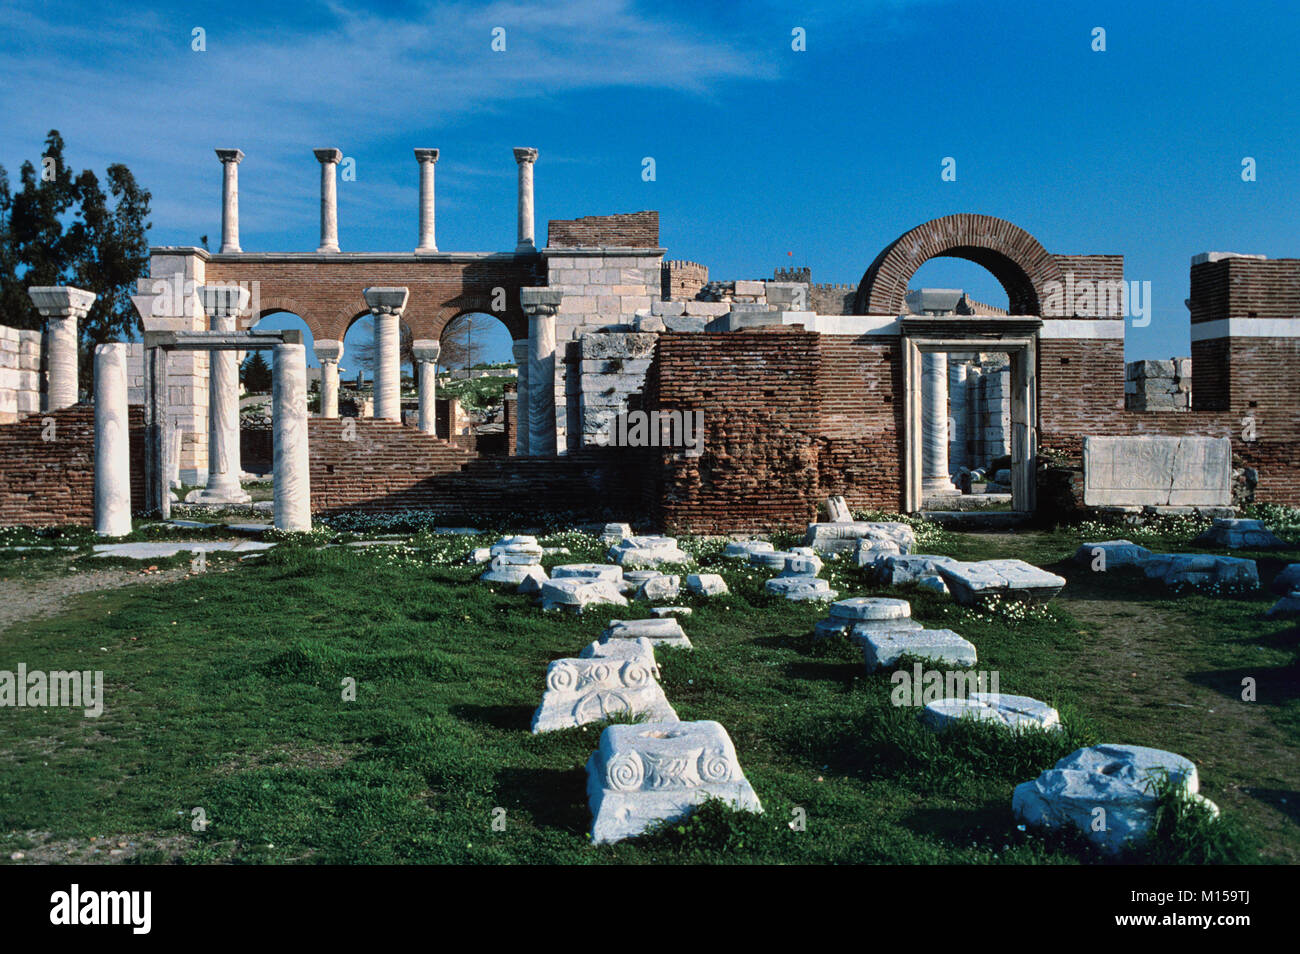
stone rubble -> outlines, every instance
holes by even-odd
[[[993,597],[1039,603],[1046,603],[1064,587],[1066,580],[1023,561],[1015,559],[999,559],[976,562],[959,562],[937,565],[936,570],[948,587],[955,601],[962,606],[975,606]]]
[[[638,536],[626,538],[610,548],[607,555],[608,560],[621,566],[644,567],[652,567],[667,563],[689,563],[691,557],[678,548],[676,538],[661,536]]]
[[[962,719],[972,719],[996,724],[1014,730],[1033,728],[1054,731],[1063,730],[1058,711],[1045,703],[1030,697],[1002,693],[974,692],[967,697],[937,700],[926,705],[921,714],[921,721],[934,730],[941,731],[952,726]]]
[[[610,619],[600,638],[601,642],[647,639],[653,647],[660,647],[690,649],[692,644],[678,621],[671,617],[647,619],[625,620]]]
[[[810,576],[790,576],[771,579],[765,582],[765,590],[793,601],[822,601],[835,599],[839,595],[837,591],[830,589],[829,584],[822,578]]]
[[[978,661],[975,646],[951,630],[943,629],[930,630],[920,629],[911,632],[895,631],[878,632],[865,635],[862,641],[865,665],[869,673],[894,666],[904,655],[954,666],[972,666]]]
[[[546,687],[542,700],[533,717],[531,730],[533,734],[575,727],[617,716],[645,717],[654,722],[675,722],[677,717],[658,682],[658,669],[652,658],[648,661],[640,654],[625,658],[615,654],[588,658],[566,658],[552,661],[547,668]]]
[[[694,594],[709,597],[725,595],[729,592],[727,585],[723,577],[717,574],[691,574],[687,576],[686,583],[688,590]]]
[[[599,579],[570,578],[548,580],[542,584],[540,595],[542,611],[564,610],[581,614],[586,607],[594,605],[611,604],[622,606],[628,605],[627,600],[613,583]]]
[[[895,586],[920,582],[924,577],[937,576],[939,565],[951,565],[957,562],[953,557],[919,554],[885,554],[878,557],[872,565],[874,578],[882,584]]]
[[[1276,536],[1260,520],[1236,518],[1215,518],[1210,529],[1194,538],[1194,542],[1236,549],[1244,548],[1255,549],[1286,548],[1288,544]]]

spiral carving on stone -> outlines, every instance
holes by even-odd
[[[580,680],[580,675],[576,667],[566,662],[559,662],[551,666],[547,674],[547,685],[550,690],[559,693],[570,693],[575,692]]]
[[[630,660],[624,664],[620,675],[623,685],[633,689],[642,688],[652,683],[654,678],[651,669],[641,662]]]
[[[644,766],[637,752],[630,751],[617,754],[606,763],[606,788],[618,791],[632,791],[640,788],[644,779]]]
[[[716,752],[703,752],[700,756],[698,763],[699,776],[707,783],[717,783],[729,781],[732,773],[732,763],[725,753]]]

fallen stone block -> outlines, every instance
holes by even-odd
[[[522,568],[529,573],[518,584],[516,592],[525,595],[539,594],[543,583],[547,582],[548,577],[544,569],[539,566]]]
[[[546,582],[546,574],[543,568],[535,564],[519,564],[503,562],[499,556],[492,558],[487,571],[480,575],[478,579],[483,582],[509,584],[518,586],[528,579],[534,579],[542,582]]]
[[[935,568],[948,587],[955,601],[961,605],[974,606],[994,597],[1002,599],[1042,603],[1046,603],[1062,589],[1066,582],[1064,578],[1048,572],[1023,561],[1014,559],[1001,559],[978,562],[961,562],[939,565]]]
[[[624,660],[637,660],[646,664],[652,671],[657,680],[661,675],[655,658],[653,642],[644,637],[592,641],[578,654],[582,659],[597,658]]]
[[[640,536],[625,539],[611,547],[607,555],[607,559],[622,566],[656,566],[666,563],[690,563],[690,557],[678,548],[676,539],[663,536]]]
[[[956,563],[956,559],[945,556],[916,554],[885,554],[878,557],[873,563],[875,579],[886,585],[900,585],[918,583],[922,578],[937,575],[938,566]]]
[[[1108,541],[1086,542],[1080,545],[1073,557],[1074,562],[1082,566],[1097,567],[1099,572],[1121,567],[1140,566],[1153,556],[1150,550],[1125,539]]]
[[[726,595],[729,591],[726,583],[722,576],[715,574],[689,574],[687,578],[687,587],[692,593],[708,597]]]
[[[674,575],[659,574],[642,582],[636,593],[636,598],[648,601],[658,601],[676,599],[680,591],[680,576]]]
[[[707,798],[719,798],[742,810],[762,812],[761,803],[743,773],[733,745],[724,728],[718,722],[702,721],[631,725],[611,725],[602,732],[599,747],[587,763],[589,805],[593,816],[592,844],[605,844],[637,836],[655,823],[678,821]]]
[[[818,556],[796,555],[786,556],[783,568],[779,576],[783,577],[798,576],[817,576],[823,568],[823,561]]]
[[[885,551],[891,543],[898,553],[910,553],[915,545],[915,538],[911,527],[901,522],[880,522],[855,521],[851,522],[830,522],[809,524],[803,545],[813,548],[820,556],[835,553],[852,553],[857,549],[859,540],[866,539],[875,540]]]
[[[1272,592],[1282,595],[1286,595],[1296,591],[1300,591],[1300,563],[1293,563],[1284,568],[1274,579],[1270,586]]]
[[[656,678],[657,666],[642,657],[623,659],[615,655],[590,658],[568,658],[552,661],[547,669],[545,694],[532,719],[532,734],[575,727],[615,717],[642,717],[651,722],[675,722],[677,718]]]
[[[852,552],[852,558],[853,564],[859,567],[873,567],[881,560],[892,555],[904,555],[894,540],[871,537],[858,539],[855,543]]]
[[[621,566],[606,564],[571,564],[552,567],[551,576],[555,579],[600,579],[617,584],[623,582],[624,572]]]
[[[1278,538],[1260,520],[1236,518],[1215,518],[1210,529],[1197,536],[1194,542],[1236,549],[1243,548],[1256,549],[1283,548],[1289,546],[1286,542]]]
[[[660,618],[629,620],[609,620],[607,626],[600,637],[601,641],[636,639],[645,638],[655,647],[661,646],[690,649],[692,644],[676,619],[671,617]]]
[[[203,553],[229,552],[234,553],[250,553],[263,551],[274,547],[275,543],[246,540],[234,541],[160,542],[141,542],[94,545],[92,549],[96,558],[118,557],[130,559],[160,559],[174,556],[182,552]]]
[[[922,722],[938,732],[952,726],[962,719],[972,719],[996,724],[1013,730],[1032,729],[1059,731],[1063,729],[1057,709],[1030,697],[988,692],[973,692],[968,697],[937,700],[926,705],[921,714]]]
[[[1177,754],[1147,747],[1107,744],[1075,750],[1033,781],[1021,783],[1013,791],[1012,812],[1028,824],[1052,827],[1071,825],[1104,851],[1113,853],[1144,840],[1150,830],[1158,797],[1158,781],[1164,778],[1196,798],[1217,817],[1218,807],[1199,794],[1199,781],[1194,763]],[[1099,809],[1104,811],[1105,827],[1096,825]]]
[[[543,582],[540,595],[543,611],[565,610],[580,613],[587,607],[592,605],[609,604],[628,606],[626,598],[618,591],[616,585],[607,580],[571,578],[569,579],[553,579]]]
[[[908,632],[895,630],[866,635],[862,641],[865,664],[868,672],[893,666],[904,656],[908,656],[954,666],[970,666],[977,662],[975,646],[951,630],[943,629],[930,630],[920,629]]]
[[[492,555],[490,548],[477,548],[472,550],[467,560],[468,563],[475,564],[480,564],[490,562]]]
[[[938,595],[949,595],[950,592],[942,577],[935,575],[922,577],[916,584],[918,589],[925,591],[932,592]]]
[[[781,571],[785,566],[786,560],[797,555],[787,551],[759,551],[750,554],[748,562],[754,566],[768,570]]]
[[[606,523],[603,528],[601,536],[602,543],[609,545],[613,545],[633,536],[630,525],[625,523]]]
[[[765,587],[767,591],[793,601],[815,601],[832,600],[838,595],[837,591],[831,589],[826,581],[818,577],[804,576],[792,576],[788,577],[780,577],[766,581]]]
[[[1254,560],[1208,554],[1155,554],[1141,566],[1147,579],[1160,579],[1167,587],[1204,589],[1208,588],[1250,590],[1258,588],[1259,582],[1257,566]]]
[[[670,618],[680,616],[690,616],[694,610],[690,607],[680,606],[669,606],[667,607],[655,607],[651,608],[651,613],[658,618]]]
[[[749,540],[747,541],[733,541],[726,544],[722,556],[727,559],[740,559],[748,561],[753,553],[762,552],[773,552],[775,548],[771,542],[758,540]]]
[[[1269,618],[1286,618],[1300,616],[1300,590],[1279,598],[1264,615]]]

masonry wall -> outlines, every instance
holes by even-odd
[[[94,407],[84,404],[48,413],[31,415],[18,422],[0,425],[0,526],[92,525],[94,506]],[[144,422],[143,407],[129,407],[132,511],[144,509]]]
[[[41,346],[42,333],[37,331],[0,326],[0,424],[16,422],[20,415],[36,413],[40,410]]]

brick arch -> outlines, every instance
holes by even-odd
[[[1063,282],[1061,270],[1055,258],[1032,235],[1010,222],[993,216],[961,213],[930,220],[910,230],[881,251],[867,270],[858,289],[854,310],[858,314],[896,315],[906,313],[905,297],[911,277],[928,260],[939,257],[961,258],[982,266],[994,275],[1007,293],[1010,313],[1014,315],[1040,315],[1047,282]]]
[[[318,322],[308,315],[302,305],[292,298],[283,296],[276,296],[269,298],[263,298],[258,302],[257,315],[249,321],[247,327],[254,327],[264,318],[270,315],[280,313],[287,313],[295,315],[307,325],[312,334],[313,338],[326,337],[321,335]]]

